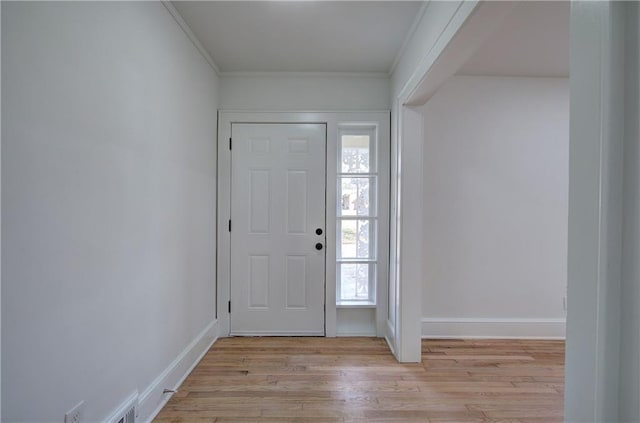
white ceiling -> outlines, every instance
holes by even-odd
[[[569,33],[570,5],[568,1],[555,1],[537,2],[523,2],[517,5],[512,13],[506,18],[504,23],[479,49],[457,73],[459,75],[519,76],[544,77],[569,77]]]
[[[235,1],[174,1],[173,5],[210,55],[221,71],[274,72],[367,72],[386,73],[391,70],[395,58],[421,6],[421,1],[259,1],[255,2]]]

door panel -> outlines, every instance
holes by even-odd
[[[232,229],[231,236],[231,335],[324,335],[325,261],[325,235],[317,235],[315,231],[320,227],[325,233],[325,164],[326,124],[232,124],[232,175],[231,208]]]

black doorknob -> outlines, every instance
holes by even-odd
[[[315,246],[316,250],[322,250],[323,246],[323,244],[321,243],[317,243]]]
[[[315,231],[316,234],[318,235],[322,235],[323,231],[321,228],[317,228]]]

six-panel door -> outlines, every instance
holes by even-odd
[[[324,335],[325,261],[325,168],[326,124],[247,124],[232,124],[231,249],[231,335]]]

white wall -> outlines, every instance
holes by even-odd
[[[153,2],[2,3],[2,339],[2,421],[61,422],[65,412],[81,400],[85,400],[85,422],[102,420],[135,390],[147,394],[142,418],[159,403],[162,386],[152,384],[183,351],[190,357],[194,350],[187,348],[215,318],[215,160],[217,77],[161,3]]]
[[[287,111],[305,110],[310,111],[381,111],[390,109],[390,82],[387,76],[355,74],[327,74],[250,73],[246,74],[229,74],[221,76],[220,108],[226,110]]]
[[[568,78],[514,78],[457,76],[451,78],[424,106],[425,143],[424,148],[424,237],[423,336],[516,336],[564,336],[564,311],[563,305],[566,285],[568,190],[569,90]]]

